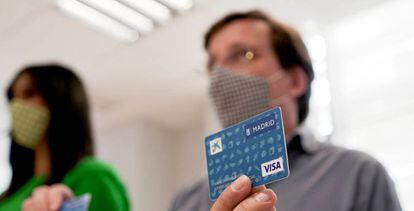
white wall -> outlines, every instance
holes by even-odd
[[[371,8],[342,20],[326,28],[326,36],[328,40],[330,64],[330,72],[333,95],[334,112],[336,127],[334,140],[338,144],[368,152],[382,162],[388,170],[396,185],[404,210],[414,210],[414,204],[412,200],[414,193],[414,159],[411,152],[414,147],[414,143],[411,139],[414,128],[414,88],[413,84],[414,74],[414,29],[414,17],[412,13],[414,9],[414,2],[403,0],[391,2]]]
[[[8,109],[5,98],[4,97],[0,97],[0,192],[1,192],[7,188],[9,184],[11,178],[11,174],[10,167],[8,162],[9,154],[10,141],[8,136],[9,126],[9,120]]]
[[[175,171],[176,165],[175,146],[177,141],[177,135],[147,121],[139,120],[122,123],[110,128],[97,129],[97,149],[98,157],[114,166],[124,180],[129,192],[133,210],[165,210],[169,202],[165,199],[170,199],[172,194],[172,190],[176,189],[175,181],[176,177]]]

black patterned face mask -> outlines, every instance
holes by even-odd
[[[274,100],[271,99],[271,93],[268,80],[260,77],[239,73],[235,71],[227,70],[219,67],[213,68],[212,75],[211,74],[209,92],[221,123],[223,127],[227,127],[231,125],[235,124],[269,109],[271,104]],[[278,80],[282,78],[279,76]]]
[[[276,99],[272,99],[270,91],[269,82],[273,83],[283,78],[284,74],[278,73],[270,77],[270,81],[264,78],[236,72],[238,71],[227,70],[220,67],[215,67],[212,72],[210,79],[210,95],[222,126],[227,127],[261,113],[269,109],[271,105],[280,105],[281,100],[284,96],[279,97]]]

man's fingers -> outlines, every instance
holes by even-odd
[[[258,186],[252,189],[251,194],[253,194],[264,190],[267,188],[263,185],[259,185],[261,186]]]
[[[250,195],[251,189],[251,183],[250,179],[246,176],[242,175],[223,191],[211,209],[211,211],[231,211],[244,199],[249,195]]]
[[[277,201],[277,199],[276,195],[273,191],[269,189],[265,189],[252,195],[248,198],[242,201],[234,210],[237,211],[266,211],[275,210],[275,205]]]
[[[58,210],[64,200],[69,199],[73,197],[73,193],[72,192],[69,188],[64,185],[58,184],[51,186],[49,192],[48,191],[49,203],[49,209],[55,211],[53,210]]]

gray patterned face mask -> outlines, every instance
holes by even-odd
[[[268,81],[264,78],[238,73],[235,71],[227,70],[217,67],[213,69],[210,81],[210,86],[209,91],[218,115],[220,122],[224,128],[237,123],[262,112],[270,108],[271,102],[274,102],[271,98],[271,93]]]

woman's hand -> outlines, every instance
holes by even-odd
[[[35,189],[30,197],[24,201],[22,208],[23,211],[57,211],[65,200],[72,198],[73,194],[71,190],[66,186],[62,184],[57,184],[50,186],[41,186]]]
[[[276,194],[270,189],[268,189],[263,185],[252,189],[250,180],[247,176],[243,175],[236,180],[229,186],[224,190],[214,204],[210,211],[272,211],[276,211],[275,207],[277,200]]]

